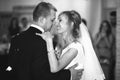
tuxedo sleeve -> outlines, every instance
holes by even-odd
[[[56,77],[57,79],[55,80],[70,80],[71,77],[70,70],[68,70],[62,69],[62,70],[56,73],[55,72],[55,76],[58,76]]]

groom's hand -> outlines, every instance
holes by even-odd
[[[74,69],[79,65],[77,64],[76,64],[71,67],[69,69],[71,73],[72,80],[80,80],[83,73],[83,69],[76,69],[78,70]]]

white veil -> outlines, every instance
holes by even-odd
[[[91,40],[87,27],[82,23],[81,22],[80,29],[81,35],[80,42],[82,43],[85,54],[84,70],[85,80],[96,80],[94,79],[99,80],[104,80],[105,78],[104,74],[98,59],[94,50]]]

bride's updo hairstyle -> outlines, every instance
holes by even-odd
[[[60,14],[60,15],[65,14],[68,18],[68,22],[71,22],[69,23],[73,22],[72,36],[76,39],[77,38],[79,38],[80,33],[79,35],[80,32],[79,28],[80,28],[81,21],[81,17],[79,13],[77,11],[73,10],[69,11],[65,11]]]

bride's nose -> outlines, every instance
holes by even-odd
[[[57,28],[59,26],[59,22],[57,21],[56,20],[54,24]]]

